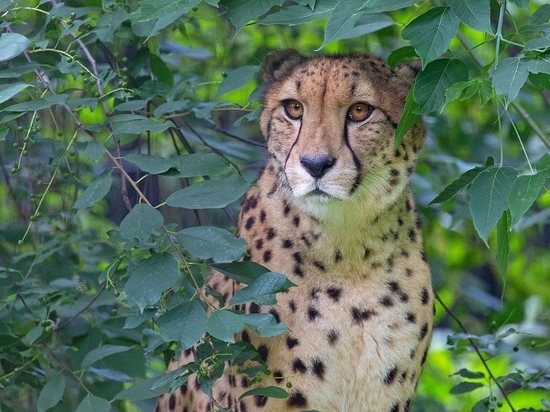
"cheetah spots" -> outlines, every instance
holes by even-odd
[[[258,346],[257,351],[260,357],[263,362],[266,362],[269,354],[269,351],[266,345],[264,344],[260,344],[262,345]]]
[[[293,223],[295,227],[299,227],[300,225],[300,217],[297,215],[296,214],[293,218]]]
[[[293,253],[293,258],[296,262],[297,264],[301,264],[303,263],[303,259],[300,253],[298,252]]]
[[[419,340],[423,340],[426,336],[429,328],[427,323],[424,323],[421,329],[420,333]]]
[[[337,303],[339,302],[341,296],[342,290],[341,288],[333,287],[329,287],[326,292],[330,299]]]
[[[405,404],[404,411],[405,412],[410,412],[411,409],[412,399],[408,399]]]
[[[363,321],[367,321],[373,316],[377,315],[377,312],[371,309],[363,310],[358,309],[360,308],[354,307],[353,307],[351,311],[352,319],[354,323],[359,324],[363,322]]]
[[[262,209],[260,212],[260,222],[263,223],[265,222],[267,216],[265,210]]]
[[[269,397],[256,395],[254,398],[255,405],[258,407],[263,407],[266,405],[268,398]]]
[[[257,196],[252,195],[247,198],[246,199],[243,204],[242,209],[242,213],[244,214],[248,213],[251,209],[255,209],[256,208],[258,204],[258,200]]]
[[[186,395],[187,391],[187,384],[182,384],[184,385],[181,385],[179,389],[180,389],[180,393],[184,396]]]
[[[385,307],[390,307],[394,306],[394,302],[390,295],[385,295],[380,301],[381,304]]]
[[[276,235],[276,231],[273,227],[269,227],[266,233],[266,239],[268,240],[272,240]]]
[[[302,408],[307,406],[307,398],[300,392],[295,392],[290,395],[290,396],[287,401],[287,405],[294,407],[300,407]]]
[[[421,360],[421,365],[423,366],[425,364],[427,357],[429,349],[429,347],[427,347],[424,352]]]
[[[280,316],[276,309],[271,309],[269,312],[274,318],[277,323],[280,323]]]
[[[318,379],[323,380],[324,380],[325,370],[325,365],[320,359],[316,358],[312,360],[312,372]]]
[[[318,261],[314,261],[313,263],[317,268],[323,272],[327,271],[325,266],[322,262]]]
[[[408,268],[405,269],[405,274],[407,277],[411,277],[413,274],[414,273],[412,269]]]
[[[309,321],[315,321],[315,319],[321,316],[320,312],[316,309],[310,306],[308,309],[308,317]]]
[[[393,384],[397,375],[397,367],[395,366],[387,372],[384,378],[384,382],[386,385],[390,385]]]
[[[169,398],[169,409],[171,410],[175,410],[176,404],[176,398],[174,393],[172,393]]]
[[[411,312],[407,312],[406,317],[407,322],[412,323],[416,323],[416,318],[415,314]]]
[[[292,248],[294,244],[292,240],[288,239],[284,239],[282,243],[282,247],[286,249]]]
[[[243,342],[250,343],[250,338],[249,334],[246,330],[244,331],[243,331],[241,335],[241,339]]]
[[[430,299],[428,290],[425,286],[422,290],[421,295],[421,302],[423,305],[427,305],[428,304]]]
[[[390,412],[399,412],[400,405],[401,404],[397,403],[393,405],[392,406],[390,410]]]
[[[372,249],[370,247],[366,247],[364,250],[364,259],[369,259],[369,257],[370,257],[372,253]]]
[[[301,359],[297,358],[293,361],[292,365],[293,371],[296,373],[301,373],[303,374],[307,372],[307,368],[303,361]]]
[[[335,254],[335,258],[334,259],[335,263],[336,263],[340,262],[343,258],[343,255],[341,251],[339,250],[337,250]]]
[[[250,308],[249,306],[250,313],[259,313],[260,311],[260,306],[257,304],[253,302],[251,303],[250,304]]]
[[[289,303],[289,307],[292,313],[295,313],[297,308],[296,305],[296,303],[292,300],[290,300]]]
[[[314,288],[312,288],[310,292],[310,296],[311,300],[318,300],[319,298],[320,288],[316,287]]]
[[[255,247],[257,250],[261,250],[263,247],[263,239],[256,239],[255,242]]]
[[[249,387],[249,382],[247,377],[245,376],[244,375],[241,379],[241,387],[245,388]]]
[[[240,412],[247,412],[248,410],[245,403],[243,402],[245,401],[240,401],[239,405],[240,407]]]
[[[390,185],[394,186],[398,184],[399,182],[399,178],[400,172],[396,169],[391,169],[390,172],[390,177],[389,181]]]
[[[408,236],[411,242],[415,243],[417,240],[417,234],[415,230],[414,229],[410,229],[408,233]]]
[[[288,349],[292,349],[296,346],[299,345],[299,340],[290,336],[288,336],[286,342]]]
[[[248,217],[248,218],[245,223],[245,228],[247,231],[251,229],[254,225],[255,221],[255,218],[252,216]]]
[[[281,384],[284,380],[283,374],[282,371],[278,370],[274,370],[276,371],[273,371],[273,375],[274,379],[277,384]]]
[[[270,250],[266,250],[263,254],[263,259],[265,263],[267,263],[271,260],[272,256],[272,251]]]
[[[340,337],[339,331],[332,329],[327,334],[328,341],[330,346],[335,346],[338,341]]]

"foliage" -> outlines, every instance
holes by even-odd
[[[233,298],[232,305],[251,301],[273,305],[277,293],[293,286],[285,277],[251,262],[233,262],[246,255],[244,242],[234,235],[229,221],[236,221],[238,201],[256,177],[264,147],[256,124],[260,108],[259,63],[270,48],[292,47],[304,52],[375,52],[393,65],[419,57],[423,67],[406,103],[395,141],[422,115],[430,137],[413,183],[424,220],[427,249],[439,298],[438,325],[414,410],[543,410],[550,407],[549,292],[550,271],[549,238],[550,195],[546,187],[550,172],[548,107],[550,103],[550,5],[528,0],[406,1],[246,0],[32,1],[0,0],[0,167],[3,179],[0,186],[0,401],[2,410],[60,410],[95,411],[151,409],[156,396],[185,382],[189,373],[197,372],[207,393],[228,359],[239,365],[258,356],[252,348],[233,339],[243,325],[262,337],[286,331],[270,314],[245,314],[227,307],[216,311],[206,296],[218,297],[203,284],[211,267],[249,285]],[[164,375],[164,361],[199,342],[197,362]],[[284,397],[279,388],[266,387],[247,394]],[[258,382],[267,371],[261,367],[240,371]]]

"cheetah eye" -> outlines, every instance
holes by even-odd
[[[292,99],[283,102],[283,107],[286,115],[292,120],[298,120],[302,117],[304,109],[302,103],[296,100]]]
[[[366,120],[371,115],[373,111],[373,107],[366,103],[362,102],[358,102],[353,104],[348,110],[347,115],[347,120],[354,122],[361,122]]]

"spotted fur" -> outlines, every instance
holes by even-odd
[[[225,376],[217,381],[213,393],[218,404],[239,412],[263,411],[276,412],[314,409],[324,412],[361,411],[400,412],[409,411],[429,346],[432,331],[433,301],[430,274],[423,249],[420,223],[407,185],[424,139],[423,129],[417,125],[407,133],[399,147],[394,147],[394,134],[401,115],[405,98],[415,74],[414,67],[402,67],[394,71],[378,59],[362,55],[328,56],[306,59],[293,50],[271,52],[265,62],[263,75],[267,88],[260,125],[268,144],[269,160],[256,186],[248,192],[240,214],[239,235],[247,241],[250,259],[286,275],[298,286],[278,295],[278,304],[270,308],[247,303],[244,311],[270,313],[291,331],[273,338],[261,338],[246,330],[237,337],[254,345],[272,373],[260,384],[283,387],[290,381],[289,398],[281,399],[252,396],[239,401],[240,394],[254,386],[245,379],[235,378],[235,367],[227,364]],[[206,411],[214,409],[211,399],[201,392],[193,375],[185,387],[160,399],[157,411]],[[243,286],[214,272],[209,280],[227,300]],[[189,354],[173,364],[171,368],[189,361]]]

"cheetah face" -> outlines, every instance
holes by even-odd
[[[294,202],[309,209],[346,202],[365,202],[377,209],[402,192],[414,167],[416,153],[422,142],[423,134],[419,128],[410,130],[397,151],[394,145],[394,134],[410,84],[403,76],[393,71],[383,62],[369,56],[326,56],[306,59],[296,52],[286,50],[272,53],[267,58],[263,75],[268,87],[265,96],[261,124],[281,187]]]

